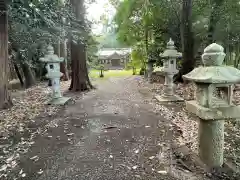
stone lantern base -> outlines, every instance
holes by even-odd
[[[160,95],[156,95],[155,98],[160,102],[181,102],[185,100],[180,97],[176,95],[168,96]]]
[[[202,161],[207,165],[211,167],[221,167],[223,164],[224,142],[224,124],[225,120],[233,120],[240,117],[239,113],[240,111],[240,106],[219,107],[217,108],[208,108],[201,106],[195,101],[187,101],[186,103],[186,107],[187,111],[192,113],[196,115],[200,118],[199,123],[199,130],[198,134],[199,144],[199,155]]]
[[[226,119],[224,120],[240,118],[240,113],[239,115],[240,110],[240,106],[231,106],[227,107],[209,108],[204,107],[198,104],[197,101],[191,100],[193,101],[187,101],[186,104],[186,109],[190,112],[194,114],[200,118],[206,120],[219,120]]]
[[[175,85],[172,83],[168,83],[168,79],[166,81],[166,76],[165,78],[165,82],[163,93],[160,95],[156,95],[155,98],[160,102],[180,102],[185,100],[183,99],[177,95],[176,96],[175,90],[176,92],[176,85]],[[171,80],[170,82],[172,82]],[[166,83],[167,82],[167,84]]]
[[[54,98],[48,102],[48,105],[65,105],[71,101],[72,99],[68,97],[60,97],[58,98]]]

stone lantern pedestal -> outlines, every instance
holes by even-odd
[[[47,73],[46,77],[50,79],[51,79],[52,85],[52,89],[53,93],[52,94],[52,98],[49,102],[48,104],[63,105],[67,103],[71,98],[65,97],[62,96],[60,89],[60,79],[63,74],[60,71],[60,62],[64,62],[64,58],[60,58],[56,55],[54,54],[54,50],[52,46],[48,46],[46,55],[42,58],[40,58],[40,61],[48,64],[46,65]]]
[[[205,48],[204,53],[202,56],[202,60],[204,65],[195,69],[189,73],[183,76],[184,79],[195,82],[197,87],[195,100],[186,102],[186,109],[190,112],[196,115],[200,118],[199,125],[199,130],[198,134],[199,140],[199,155],[201,159],[204,163],[210,167],[219,167],[223,165],[224,134],[224,120],[233,120],[240,117],[240,106],[235,106],[232,102],[233,84],[240,82],[240,70],[233,67],[227,66],[223,66],[222,63],[225,57],[225,55],[223,47],[214,43]]]
[[[164,52],[164,53],[159,55],[163,58],[164,62],[163,68],[161,70],[162,74],[164,74],[165,78],[164,88],[163,93],[162,95],[158,95],[155,97],[158,101],[163,102],[170,102],[183,101],[183,99],[176,95],[174,91],[175,88],[173,87],[175,86],[173,82],[173,76],[178,73],[178,71],[176,67],[176,60],[177,58],[182,56],[181,52],[180,54],[175,48],[174,43],[170,38],[170,40],[167,44],[167,48]]]

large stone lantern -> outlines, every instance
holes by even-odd
[[[64,97],[63,98],[60,89],[60,78],[63,74],[60,71],[60,63],[64,61],[64,58],[59,58],[55,53],[54,55],[54,50],[52,46],[48,46],[46,55],[42,58],[40,58],[40,61],[46,63],[47,74],[46,75],[47,78],[51,79],[52,85],[53,94],[52,95],[52,100],[48,103],[50,104],[63,105],[71,98]]]
[[[204,53],[202,56],[202,61],[204,65],[195,69],[182,77],[187,80],[192,81],[196,84],[196,100],[186,102],[186,109],[190,112],[196,115],[200,118],[199,125],[199,130],[198,134],[199,138],[199,153],[200,157],[205,164],[211,167],[219,167],[223,165],[224,134],[224,120],[232,120],[240,117],[240,106],[237,106],[232,103],[233,85],[240,82],[240,70],[233,67],[222,65],[225,55],[223,47],[217,44],[213,43],[204,49]]]
[[[155,98],[161,102],[166,102],[183,101],[183,99],[176,95],[175,96],[174,89],[173,76],[178,73],[176,59],[180,57],[182,57],[182,53],[178,52],[175,47],[173,42],[171,38],[167,44],[167,47],[165,51],[161,54],[160,53],[160,57],[162,57],[164,62],[163,64],[163,68],[161,70],[165,77],[165,80],[163,94],[159,96],[158,94]]]

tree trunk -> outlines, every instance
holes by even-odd
[[[65,41],[61,43],[60,46],[60,57],[63,57],[64,59],[64,60],[60,65],[60,70],[63,74],[62,80],[64,81],[68,81],[69,80],[69,76],[67,66],[67,48],[66,41]]]
[[[88,76],[86,61],[87,61],[86,53],[85,40],[78,40],[75,44],[72,39],[71,44],[71,57],[72,77],[71,84],[69,89],[75,91],[83,91],[94,88],[93,87]],[[72,6],[73,9],[77,19],[83,22],[84,20],[84,0],[71,0]]]
[[[23,59],[20,51],[18,49],[17,55],[16,59],[17,57],[18,60],[20,64],[20,66],[22,70],[25,80],[25,88],[29,88],[34,85],[36,84],[35,76],[34,75],[31,68],[30,67],[28,63],[23,60],[25,59]]]
[[[54,54],[56,54],[59,58],[60,56],[60,41],[57,42],[57,43],[53,45],[54,49]]]
[[[238,66],[239,62],[240,56],[240,47],[238,42],[237,45],[234,47],[236,48],[235,53],[235,66],[233,67],[238,68],[239,68],[239,64]]]
[[[25,88],[30,88],[32,86],[36,84],[36,81],[32,71],[28,63],[26,62],[20,62],[20,66],[23,72],[25,79]]]
[[[0,109],[3,109],[11,107],[13,105],[12,102],[10,94],[8,91],[8,47],[8,18],[7,9],[6,0],[0,0],[0,44],[1,44],[0,49]]]
[[[13,50],[17,50],[12,48],[15,48],[12,43],[10,47],[8,47],[9,54],[11,54],[11,59],[10,57],[11,63],[11,65],[14,69],[14,74],[16,74],[20,82],[22,88],[24,85],[24,81],[20,72],[17,62],[17,58],[16,54],[17,55],[15,51]]]
[[[24,81],[18,67],[18,65],[13,59],[13,65],[18,78],[22,87],[24,86]]]
[[[145,33],[144,31],[145,35],[145,49],[146,53],[147,63],[148,65],[149,58],[149,54],[148,41],[149,35],[148,28],[146,25],[145,29]],[[147,78],[148,76],[148,66],[147,68],[146,64],[144,64],[145,68],[144,77]]]
[[[60,72],[63,73],[63,77],[62,75],[61,80],[66,81],[70,80],[69,79],[69,75],[67,67],[67,43],[65,39],[63,40],[65,41],[60,42],[59,47],[59,57],[65,58],[64,59],[64,61],[60,63]],[[61,7],[64,8],[65,6],[65,5],[64,1],[59,1]],[[62,22],[63,24],[67,22],[66,21],[64,17],[62,17]],[[63,30],[62,32],[63,36],[67,33]]]
[[[88,76],[86,64],[86,60],[85,62],[86,56],[84,44],[81,44],[80,42],[77,44],[76,44],[72,42],[71,45],[71,56],[72,62],[71,66],[72,70],[72,79],[70,87],[70,90],[77,91],[83,91],[87,90],[92,87],[91,83],[88,83]]]
[[[65,64],[67,65],[67,69],[69,69],[68,72],[69,79],[73,78],[72,77],[72,67],[71,69],[72,65],[71,56],[72,58],[71,51],[71,36],[69,36],[66,42],[67,50],[67,56],[69,60],[70,58],[70,63],[69,64]]]
[[[224,1],[225,0],[214,0],[212,6],[212,11],[210,17],[208,31],[207,42],[206,46],[210,44],[215,42],[214,35],[216,27],[217,24],[220,19],[221,15],[221,11],[220,7],[223,5]]]
[[[174,78],[174,82],[183,82],[182,75],[184,75],[188,73],[193,70],[195,62],[194,53],[194,35],[192,29],[192,18],[191,20],[192,14],[192,0],[183,0],[181,23],[182,23],[181,30],[182,35],[181,36],[182,40],[183,52],[182,66],[179,71],[179,72]]]
[[[9,68],[9,79],[10,77],[9,81],[10,80],[16,79],[16,74],[13,63],[12,62],[12,57],[9,57],[9,60],[10,62],[8,66]],[[10,56],[10,53],[9,54]]]

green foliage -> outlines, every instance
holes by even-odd
[[[52,0],[38,1],[40,0],[32,1],[25,1],[13,0],[9,5],[9,13],[10,41],[16,41],[16,44],[21,44],[21,47],[26,48],[34,43],[44,42],[51,43],[55,43],[60,39],[64,39],[62,38],[68,34],[63,33],[64,31],[68,31],[75,32],[78,28],[82,28],[82,25],[78,22],[77,24],[74,20],[69,6],[63,7],[59,4],[59,0]],[[71,23],[71,27],[67,22],[63,22],[62,17],[69,20],[74,21],[74,23]]]
[[[147,56],[146,58],[146,54],[143,50],[142,52],[143,44],[139,43],[134,47],[133,47],[131,55],[131,59],[130,66],[138,68],[143,67],[145,67]]]
[[[77,20],[73,12],[69,1],[57,0],[13,0],[8,3],[9,25],[9,36],[10,48],[15,51],[21,51],[22,57],[21,59],[17,59],[19,63],[23,61],[27,62],[31,67],[37,69],[42,66],[39,61],[39,57],[43,56],[45,49],[48,44],[56,44],[67,39],[71,36],[74,42],[80,40],[87,41],[88,59],[88,63],[96,61],[97,43],[94,38],[90,34],[90,30],[91,22]]]
[[[88,62],[90,67],[93,68],[98,65],[98,58],[97,54],[98,50],[98,46],[99,44],[94,36],[90,36],[88,37],[87,46],[88,58]]]
[[[140,65],[145,68],[145,61],[152,60],[159,61],[159,54],[165,47],[164,43],[171,37],[175,40],[176,45],[179,47],[180,41],[180,23],[178,7],[180,7],[180,1],[154,0],[125,0],[118,3],[116,15],[114,20],[117,25],[117,30],[118,40],[123,43],[128,45],[134,47],[133,56],[136,50],[139,57],[137,58]]]
[[[112,0],[112,2],[117,8],[117,12],[114,20],[117,25],[117,30],[118,40],[124,43],[134,47],[138,44],[141,44],[141,48],[135,49],[132,56],[133,58],[138,59],[138,63],[142,62],[141,58],[146,60],[146,56],[151,59],[159,60],[159,53],[164,50],[165,44],[170,37],[175,41],[175,44],[180,51],[182,50],[181,33],[180,35],[181,24],[181,20],[180,18],[182,1],[178,0],[124,0],[122,1]],[[239,32],[240,22],[240,4],[238,0],[229,1],[217,0],[213,0],[209,1],[205,0],[200,0],[198,1],[193,1],[192,12],[192,21],[194,34],[195,52],[201,50],[205,47],[211,30],[208,28],[212,25],[214,26],[213,39],[224,46],[227,52],[226,63],[229,64],[234,64],[235,66],[239,63],[240,51],[240,36]]]
[[[97,37],[96,38],[99,44],[99,46],[97,46],[101,49],[102,48],[121,48],[128,47],[122,43],[118,41],[117,36],[117,34],[113,32],[114,33],[107,33],[103,35],[101,35]]]

